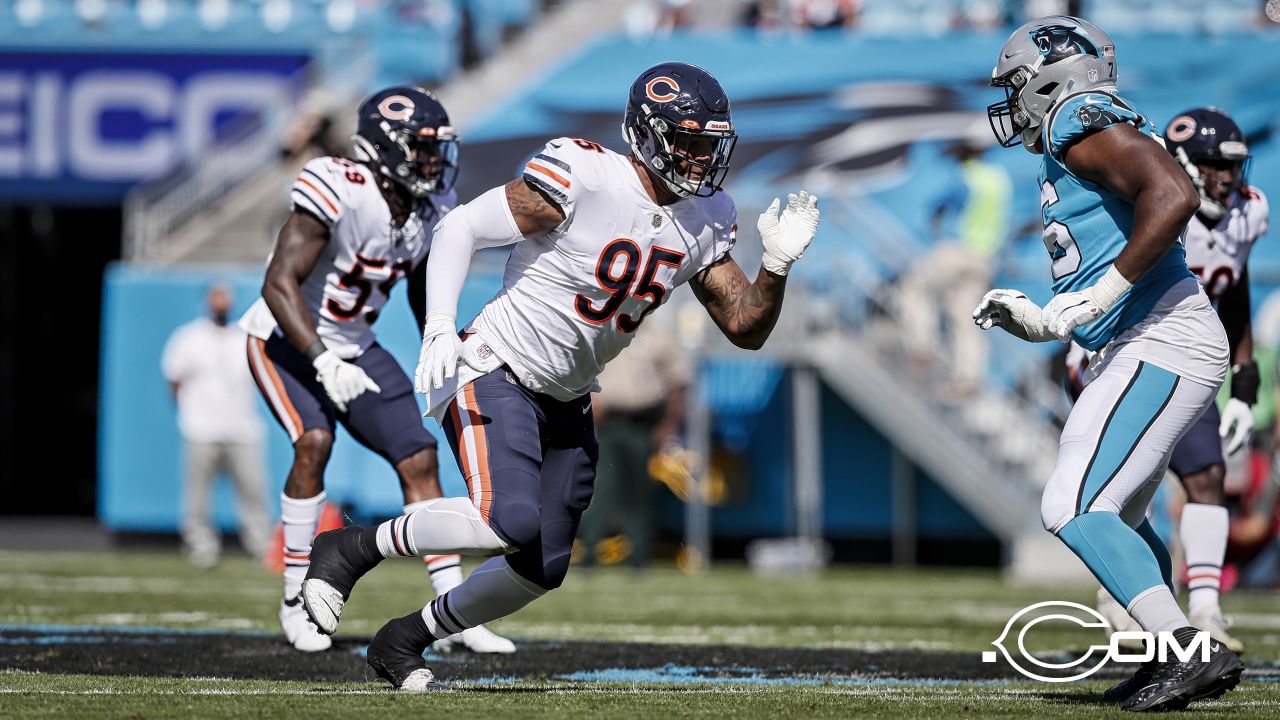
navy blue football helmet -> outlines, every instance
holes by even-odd
[[[432,192],[441,193],[451,189],[457,177],[459,148],[458,139],[442,104],[429,92],[418,87],[398,86],[382,90],[365,99],[358,110],[357,128],[353,140],[356,160],[369,164],[387,178],[403,186],[413,197],[421,198]]]
[[[727,172],[737,137],[731,117],[729,100],[718,81],[704,69],[687,63],[666,62],[642,72],[631,87],[622,125],[622,132],[634,155],[674,193],[682,197],[709,197],[719,190]]]
[[[1217,219],[1225,212],[1225,206],[1207,194],[1200,167],[1205,166],[1231,171],[1231,191],[1238,190],[1245,182],[1245,165],[1251,154],[1240,127],[1226,114],[1217,108],[1203,107],[1182,112],[1170,122],[1164,133],[1166,147],[1182,165],[1198,188],[1202,200],[1200,213],[1211,219]]]

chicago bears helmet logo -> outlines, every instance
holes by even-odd
[[[1197,129],[1197,123],[1193,118],[1187,115],[1183,115],[1174,119],[1170,124],[1166,133],[1168,140],[1172,142],[1183,142],[1191,138],[1195,133]]]
[[[675,99],[680,91],[679,85],[673,78],[666,76],[659,76],[651,80],[647,83],[645,88],[647,97],[656,102],[668,102]],[[669,89],[665,92],[658,92],[659,85],[664,85]]]
[[[386,98],[378,105],[378,109],[381,115],[390,120],[404,120],[409,118],[414,111],[415,107],[413,102],[410,98],[400,95],[394,95]]]

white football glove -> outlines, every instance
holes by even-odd
[[[986,331],[996,326],[1021,339],[1033,342],[1045,342],[1055,338],[1044,327],[1041,321],[1042,308],[1029,300],[1026,295],[1016,290],[1006,289],[993,289],[984,295],[972,314],[975,324]]]
[[[366,391],[380,392],[380,387],[367,375],[363,369],[338,357],[332,350],[326,350],[314,359],[313,364],[317,372],[316,378],[321,384],[332,401],[339,411],[346,412],[349,403]]]
[[[765,269],[774,274],[785,276],[792,264],[801,257],[813,239],[818,226],[820,215],[817,205],[817,197],[802,191],[798,194],[789,194],[787,207],[779,214],[780,199],[775,198],[769,207],[758,218],[757,227],[760,233],[764,249],[762,263]]]
[[[1070,342],[1072,330],[1096,320],[1108,311],[1122,295],[1133,286],[1112,265],[1095,285],[1080,291],[1058,294],[1043,308],[1041,321],[1046,330],[1062,342]]]
[[[442,387],[446,379],[451,378],[455,375],[462,350],[462,342],[457,333],[454,315],[449,313],[437,313],[428,316],[424,324],[423,342],[415,375],[415,388],[419,393],[427,394],[434,388]]]
[[[1230,438],[1227,442],[1225,450],[1227,455],[1231,455],[1235,453],[1247,444],[1252,434],[1254,422],[1253,412],[1249,405],[1243,401],[1236,398],[1230,398],[1226,403],[1221,414],[1219,433],[1223,439]]]

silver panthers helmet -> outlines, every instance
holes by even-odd
[[[1021,143],[1032,153],[1041,125],[1049,111],[1059,98],[1090,89],[1115,90],[1117,73],[1114,43],[1108,35],[1092,23],[1071,16],[1046,16],[1027,23],[1016,29],[1003,46],[992,74],[991,86],[1005,88],[1006,100],[988,106],[988,116],[993,132],[1003,148]]]

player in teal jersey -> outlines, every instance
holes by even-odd
[[[1064,427],[1055,468],[1045,487],[1041,508],[1043,524],[1077,555],[1147,632],[1171,632],[1185,648],[1196,636],[1172,592],[1170,555],[1145,518],[1146,506],[1164,474],[1172,448],[1211,403],[1226,374],[1228,352],[1225,333],[1202,288],[1187,267],[1181,234],[1200,203],[1195,186],[1154,136],[1152,124],[1117,94],[1115,45],[1101,29],[1076,17],[1048,16],[1020,26],[1000,50],[991,85],[1006,89],[1006,99],[987,108],[993,130],[1004,148],[1019,144],[1042,159],[1040,182],[1044,243],[1051,259],[1053,299],[1042,309],[1017,290],[992,289],[972,314],[983,329],[998,327],[1032,342],[1073,340],[1092,352],[1085,387]],[[1105,695],[1129,711],[1182,709],[1193,700],[1218,696],[1238,684],[1243,667],[1236,655],[1213,640],[1209,658],[1154,660]]]

